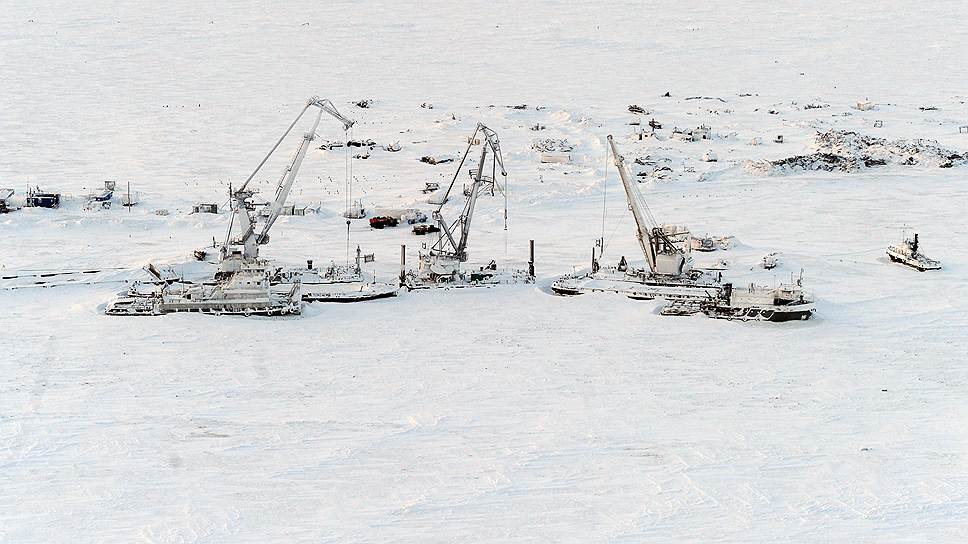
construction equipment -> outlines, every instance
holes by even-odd
[[[313,97],[239,189],[231,193],[233,219],[230,223],[225,242],[222,247],[218,277],[228,277],[241,266],[249,266],[253,263],[264,263],[259,257],[259,246],[269,243],[269,232],[275,222],[285,209],[285,204],[303,160],[316,136],[315,132],[324,112],[338,120],[346,133],[356,122],[341,114],[329,100]],[[324,272],[310,267],[280,268],[271,273],[267,270],[270,285],[284,287],[291,291],[298,285],[303,300],[308,302],[321,301],[353,302],[396,295],[397,290],[394,286],[377,282],[360,268],[358,259],[356,266],[334,264]],[[251,200],[253,192],[247,189],[248,185],[296,124],[311,107],[319,108],[312,127],[304,136],[295,154],[278,182],[275,197],[261,215],[255,213]],[[232,238],[235,217],[239,220],[239,235]],[[257,224],[260,215],[264,218],[260,229]]]
[[[270,230],[279,216],[294,183],[299,169],[312,142],[316,137],[315,133],[324,112],[332,116],[342,123],[346,132],[356,123],[342,115],[328,99],[312,97],[268,153],[240,187],[233,191],[230,187],[230,200],[232,212],[224,243],[221,248],[219,275],[224,276],[240,269],[243,262],[256,260],[259,256],[259,246],[268,243]],[[251,201],[254,191],[248,189],[250,183],[303,116],[312,107],[318,108],[317,114],[310,130],[305,133],[297,151],[278,182],[275,197],[270,204],[260,230],[258,226],[259,215]],[[232,236],[236,221],[238,221],[238,236]]]
[[[438,205],[432,213],[432,221],[439,231],[439,237],[429,249],[420,252],[418,272],[405,273],[405,283],[411,289],[446,284],[450,286],[469,286],[502,283],[532,282],[534,277],[522,271],[498,269],[496,262],[492,260],[476,269],[462,270],[462,264],[468,261],[467,249],[471,227],[478,199],[483,194],[495,195],[495,189],[506,196],[506,184],[507,176],[497,133],[482,123],[478,123],[470,137],[457,169],[447,189],[434,200]],[[463,192],[466,198],[462,212],[453,222],[448,222],[442,215],[443,206],[448,201],[473,147],[478,145],[482,146],[477,164],[468,170],[471,180],[470,185],[464,187]],[[504,184],[497,180],[498,173],[504,178]]]
[[[468,188],[466,201],[462,213],[453,223],[449,224],[445,221],[441,213],[444,204],[440,204],[431,216],[441,229],[441,235],[428,252],[428,257],[435,259],[441,258],[464,263],[467,259],[466,250],[472,221],[478,197],[483,192],[490,192],[493,196],[496,183],[497,166],[500,166],[500,173],[506,180],[507,174],[505,170],[498,136],[495,132],[481,123],[478,123],[473,133],[468,139],[468,143],[457,170],[442,198],[447,200],[473,146],[480,141],[476,138],[479,133],[484,134],[484,141],[481,147],[481,154],[477,166],[469,171],[473,184]],[[484,170],[489,150],[491,159],[491,175],[487,176]],[[503,191],[502,186],[497,187]]]
[[[637,185],[632,179],[612,137],[608,136],[612,159],[619,172],[628,204],[636,224],[636,237],[646,261],[647,268],[639,269],[629,266],[623,255],[617,267],[601,267],[593,248],[591,268],[561,277],[551,285],[552,291],[560,295],[577,295],[592,292],[613,292],[638,300],[664,299],[668,302],[660,311],[661,315],[689,315],[704,313],[708,316],[723,319],[781,321],[808,319],[814,310],[814,301],[804,294],[799,283],[771,288],[752,286],[745,290],[734,290],[731,285],[722,283],[720,274],[694,268],[691,253],[694,246],[694,240],[687,229],[674,225],[658,225]],[[599,247],[604,251],[604,243],[601,239]]]
[[[613,139],[610,134],[607,139],[612,153],[614,163],[619,172],[630,208],[637,227],[637,239],[652,273],[667,276],[679,276],[689,273],[692,269],[691,246],[691,237],[688,231],[682,227],[670,225],[658,225],[636,183],[632,179],[625,165],[625,159],[619,152]]]
[[[395,286],[366,282],[358,261],[355,268],[343,267],[320,274],[310,266],[305,269],[270,269],[268,262],[259,257],[259,247],[269,242],[269,231],[285,208],[285,202],[292,188],[302,162],[313,140],[323,112],[333,115],[347,131],[355,123],[339,113],[329,100],[312,97],[253,172],[237,190],[230,189],[231,216],[224,243],[220,246],[218,268],[214,280],[197,283],[158,281],[147,282],[147,292],[137,283],[125,294],[107,306],[106,313],[110,315],[157,315],[171,312],[184,311],[219,314],[260,315],[292,315],[301,313],[303,300],[324,300],[355,301],[396,295]],[[262,214],[251,199],[255,191],[249,189],[249,184],[311,106],[319,108],[312,127],[303,137],[298,149],[279,180],[274,198]],[[307,279],[305,291],[302,283]]]
[[[630,267],[623,256],[617,267],[601,267],[593,250],[592,265],[588,271],[564,276],[552,284],[552,291],[564,295],[573,295],[587,292],[606,291],[617,292],[636,299],[662,298],[667,300],[710,301],[717,298],[719,289],[718,278],[706,272],[694,269],[691,255],[693,240],[687,228],[675,225],[659,225],[652,213],[636,182],[632,178],[612,136],[608,136],[607,141],[611,150],[612,161],[617,168],[623,185],[627,203],[636,224],[636,237],[648,267],[644,269]]]

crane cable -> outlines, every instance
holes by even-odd
[[[609,149],[606,145],[605,150],[605,168],[603,176],[603,196],[602,219],[602,249],[604,252],[605,238],[606,212],[607,208],[607,185],[608,167]]]
[[[625,219],[627,219],[630,214],[630,210],[626,206],[626,213],[624,213],[613,229],[609,234],[609,241],[617,231],[624,223]],[[599,257],[600,259],[604,254],[605,250],[609,244],[607,243],[603,243]]]
[[[346,235],[345,265],[349,265],[350,245],[351,241],[350,236],[350,223],[349,214],[352,203],[351,191],[352,193],[352,167],[353,163],[350,156],[349,143],[353,136],[353,130],[351,126],[349,129],[344,128],[344,149],[345,165],[344,170],[345,180],[344,195],[345,209],[344,214],[347,226]]]

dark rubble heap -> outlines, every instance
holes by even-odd
[[[814,153],[773,160],[749,162],[746,166],[751,173],[763,175],[782,175],[808,171],[831,171],[854,172],[868,168],[893,164],[946,168],[962,165],[968,162],[968,154],[955,152],[942,146],[935,141],[922,139],[906,140],[891,140],[869,136],[850,131],[831,130],[816,135],[814,145],[816,149]]]

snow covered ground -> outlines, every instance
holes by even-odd
[[[7,542],[681,542],[961,542],[968,539],[968,281],[965,166],[890,165],[851,172],[754,173],[748,163],[812,153],[817,131],[844,130],[887,139],[930,139],[957,153],[967,152],[968,82],[968,6],[961,2],[656,4],[446,3],[361,5],[345,2],[267,6],[172,1],[155,6],[7,5],[0,27],[0,187],[40,186],[69,196],[60,210],[25,209],[0,217],[2,277],[97,268],[84,285],[24,288],[30,277],[0,283],[0,541]],[[358,123],[352,136],[404,148],[353,161],[354,189],[368,207],[431,209],[420,190],[426,181],[449,182],[456,166],[421,164],[420,156],[459,153],[478,120],[499,132],[509,173],[508,230],[504,231],[503,197],[481,198],[470,241],[471,259],[524,263],[529,239],[536,239],[538,284],[494,289],[403,293],[398,298],[351,305],[310,304],[300,318],[252,319],[185,315],[130,319],[103,316],[103,306],[150,262],[175,264],[225,231],[228,215],[188,214],[195,202],[225,202],[229,184],[243,180],[311,95],[328,97]],[[554,297],[546,289],[555,276],[586,266],[593,242],[605,232],[607,263],[640,256],[614,167],[606,163],[605,135],[614,134],[625,156],[670,167],[669,174],[641,186],[656,216],[702,234],[733,235],[735,248],[696,256],[703,265],[725,259],[734,282],[779,282],[804,269],[805,285],[818,299],[816,318],[804,323],[753,324],[658,316],[656,303],[606,296]],[[280,219],[262,255],[281,262],[345,260],[344,151],[317,151],[305,161],[292,201],[322,207],[318,214]],[[406,243],[411,264],[423,239],[401,228],[375,231],[362,219],[351,224],[351,243],[377,255],[371,269],[388,282],[396,275],[399,244]],[[944,262],[944,271],[924,274],[888,263],[883,249],[898,240],[903,224],[919,230],[926,254]],[[143,199],[135,209],[85,210],[83,196],[107,179],[130,182]],[[575,146],[570,164],[541,164],[533,139],[562,138]],[[291,140],[258,180],[267,195],[297,142]],[[688,129],[708,124],[714,139],[697,142],[671,140],[672,127]],[[634,132],[652,117],[664,125],[656,137],[638,140]],[[776,273],[756,268],[764,254],[781,252]],[[324,118],[320,139],[342,138],[337,122]],[[877,105],[870,111],[852,108],[865,98]],[[720,160],[701,162],[708,149]]]

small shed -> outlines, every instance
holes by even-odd
[[[283,206],[281,210],[280,215],[289,216],[305,216],[306,212],[306,207],[297,207],[295,204]]]
[[[25,201],[25,206],[30,207],[59,208],[61,200],[61,195],[58,193],[54,193],[42,192],[38,190],[30,190]]]
[[[205,213],[218,214],[218,205],[215,203],[198,203],[193,206],[192,213]]]

